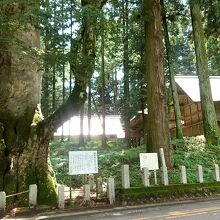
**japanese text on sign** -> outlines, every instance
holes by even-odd
[[[70,151],[69,154],[69,175],[88,174],[98,173],[98,166],[97,151]]]

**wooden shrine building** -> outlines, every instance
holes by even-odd
[[[200,97],[198,76],[175,76],[175,80],[177,87],[179,101],[180,105],[181,113],[181,117],[183,132],[184,136],[195,136],[203,134],[203,126],[201,106]],[[217,117],[218,124],[220,129],[220,76],[210,76],[210,80],[213,100]],[[139,111],[136,116],[132,118],[130,124],[131,128],[131,138],[135,139],[143,137],[143,115]],[[175,137],[176,130],[175,127],[175,118],[173,106],[171,105],[169,108],[169,125],[171,137]],[[147,120],[146,125],[147,127]],[[146,117],[147,119],[147,114]]]
[[[195,136],[203,134],[203,124],[201,106],[200,98],[199,83],[197,76],[175,76],[175,80],[177,87],[180,106],[183,131],[184,136]],[[210,81],[212,93],[213,100],[215,108],[218,124],[220,128],[220,76],[210,76]],[[170,123],[169,125],[172,138],[175,137],[175,131],[176,133],[175,124],[175,119],[173,106],[169,107],[170,119]]]

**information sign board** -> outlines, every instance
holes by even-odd
[[[139,154],[140,160],[140,167],[142,171],[142,168],[146,167],[147,168],[150,170],[158,170],[159,168],[158,161],[158,157],[157,153],[141,153]]]
[[[69,175],[88,174],[98,173],[98,166],[97,151],[70,151],[69,154]]]

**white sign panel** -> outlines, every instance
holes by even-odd
[[[146,167],[150,170],[158,170],[159,168],[158,161],[158,157],[157,153],[140,153],[139,158],[140,156],[140,167],[142,171],[142,168]]]
[[[98,173],[98,166],[97,151],[70,151],[69,154],[69,175],[88,174]]]

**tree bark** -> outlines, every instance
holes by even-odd
[[[129,80],[129,57],[128,51],[129,53],[128,42],[128,2],[129,1],[125,0],[123,2],[123,31],[124,49],[123,59],[124,73],[124,101],[125,99],[124,106],[124,115],[125,139],[128,149],[130,146],[130,107]]]
[[[107,147],[106,136],[106,125],[105,121],[106,117],[106,109],[105,100],[105,96],[106,88],[105,90],[106,85],[105,74],[105,56],[104,58],[105,52],[105,47],[104,40],[105,42],[104,36],[105,38],[104,29],[101,37],[101,71],[102,91],[101,95],[102,111],[102,126],[103,130],[102,137],[102,148],[106,148]],[[104,26],[102,27],[104,28]],[[104,22],[103,23],[104,25]]]
[[[146,64],[147,72],[146,70],[147,90],[147,97],[148,119],[148,133],[147,137],[148,151],[151,152],[155,152],[159,153],[159,149],[163,148],[165,153],[166,163],[168,167],[172,167],[171,159],[171,155],[169,147],[169,139],[167,121],[167,117],[165,109],[166,102],[165,101],[164,89],[163,54],[163,49],[161,27],[160,8],[160,4],[158,0],[144,0],[144,8],[147,15],[145,26],[145,44]]]
[[[204,133],[208,146],[214,145],[218,145],[220,136],[218,127],[217,122],[215,110],[213,102],[209,77],[208,66],[207,55],[205,45],[205,37],[203,29],[202,20],[199,1],[191,1],[190,6],[192,22],[194,42],[195,45],[196,59],[197,70],[199,81],[200,92],[201,106],[203,118],[203,125]]]
[[[91,118],[92,110],[91,112],[92,108],[92,101],[91,92],[91,88],[92,84],[91,86],[91,81],[89,81],[88,86],[88,135],[87,140],[90,141],[91,139]]]
[[[183,139],[183,132],[181,122],[181,114],[177,89],[174,76],[175,76],[174,70],[173,59],[173,51],[171,47],[168,30],[168,26],[166,18],[166,10],[164,4],[164,0],[160,0],[162,13],[162,17],[164,33],[164,37],[166,48],[167,58],[168,64],[168,68],[170,80],[170,84],[172,92],[172,96],[174,109],[176,126],[176,138],[181,139]]]

